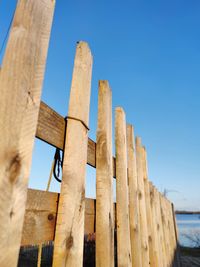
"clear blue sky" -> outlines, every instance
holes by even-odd
[[[67,114],[68,101],[76,43],[79,39],[89,42],[94,58],[90,120],[90,137],[95,139],[97,115],[97,96],[99,79],[108,79],[113,92],[113,108],[120,105],[125,109],[128,122],[134,124],[136,134],[141,136],[148,153],[149,171],[149,177],[160,190],[168,189],[179,191],[169,193],[169,197],[175,204],[176,208],[191,209],[200,209],[200,127],[199,123],[200,107],[200,0],[179,0],[157,1],[153,0],[107,1],[61,1],[57,0],[50,45],[42,98],[50,106],[63,115]],[[36,141],[30,183],[30,187],[44,189],[47,181],[54,149],[40,141]],[[12,0],[0,0],[0,44],[1,44],[10,20],[16,1]],[[88,168],[87,179],[87,196],[94,196],[95,186],[95,171]],[[51,190],[59,190],[59,186],[54,181]]]

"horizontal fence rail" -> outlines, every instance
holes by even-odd
[[[63,117],[50,107],[48,105],[41,101],[37,127],[36,136],[36,137],[49,144],[62,150],[64,149],[64,139],[65,133],[67,126],[67,122],[64,117]],[[87,164],[95,168],[96,168],[96,144],[92,139],[88,138],[87,157]],[[113,157],[113,176],[115,179],[116,175],[116,170],[115,157]]]
[[[36,245],[41,243],[45,243],[49,241],[53,241],[54,239],[56,220],[58,209],[59,193],[48,192],[39,190],[28,189],[26,209],[25,215],[24,226],[23,228],[21,245],[23,246],[32,245]],[[85,225],[84,234],[90,234],[95,232],[95,226],[96,204],[96,200],[92,199],[86,199],[85,204]],[[116,207],[113,203],[113,209],[114,215]]]

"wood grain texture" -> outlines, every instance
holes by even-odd
[[[139,212],[138,187],[137,174],[136,160],[135,151],[135,142],[133,126],[128,124],[127,127],[127,144],[128,166],[128,174],[129,196],[129,206],[130,232],[131,240],[132,262],[132,267],[135,267],[142,266],[141,257],[141,246],[140,233]]]
[[[46,104],[42,102],[41,100],[39,113],[37,126],[36,137],[58,148],[63,150],[64,148],[65,131],[66,127],[66,123],[65,118],[60,115]]]
[[[150,265],[149,253],[148,236],[147,218],[146,211],[145,193],[144,190],[144,179],[142,159],[142,153],[141,138],[137,137],[136,138],[136,159],[137,165],[138,183],[139,203],[139,216],[140,220],[141,238],[141,244],[142,262],[142,266],[145,267],[149,267]]]
[[[161,212],[165,213],[164,216],[165,233],[165,237],[167,248],[167,259],[168,257],[167,263],[168,263],[170,267],[174,257],[173,252],[171,241],[171,234],[172,234],[170,225],[170,221],[169,212],[171,212],[167,209],[169,208],[168,204],[168,200],[164,197],[162,197],[162,207],[163,211]]]
[[[79,121],[72,119],[68,119],[65,142],[63,167],[61,189],[56,227],[54,248],[53,267],[70,267],[72,266],[81,267],[83,262],[83,248],[84,226],[85,200],[85,181],[87,158],[88,132],[84,125]],[[76,118],[82,121],[87,125],[89,121],[90,92],[91,88],[92,58],[91,52],[86,42],[79,42],[77,45],[71,89],[70,96],[68,116]]]
[[[118,263],[118,267],[127,267],[132,266],[131,246],[130,239],[129,211],[128,202],[128,191],[127,168],[127,155],[126,132],[126,123],[125,114],[122,108],[119,107],[115,109],[115,135],[116,157],[116,190],[117,212],[117,249]]]
[[[171,203],[169,202],[167,203],[168,209],[168,225],[170,234],[169,239],[170,237],[170,241],[171,261],[175,261],[174,260],[176,256],[176,242],[174,230],[174,224],[172,210],[170,209],[171,205]],[[174,263],[173,267],[175,265]]]
[[[162,223],[163,229],[163,233],[165,246],[166,260],[166,265],[167,267],[171,266],[172,259],[170,253],[170,240],[169,238],[171,234],[168,227],[167,222],[168,212],[164,196],[163,195],[159,193],[160,200],[161,214]]]
[[[174,229],[173,224],[174,226],[173,216],[170,214],[174,211],[172,210],[174,209],[170,210],[170,206],[171,208],[173,204],[170,203],[169,200],[162,195],[160,193],[160,197],[162,205],[164,221],[163,226],[164,224],[165,234],[165,243],[167,248],[166,253],[167,251],[167,260],[168,266],[172,266],[172,262],[174,263],[173,266],[179,267],[180,265],[179,253],[179,249],[178,244],[176,240],[176,232],[175,234]]]
[[[171,208],[171,205],[169,205],[169,201],[165,198],[163,196],[163,200],[165,200],[165,207],[162,209],[165,209],[165,219],[164,217],[165,223],[165,231],[167,231],[168,232],[167,237],[167,241],[165,235],[165,239],[168,245],[167,250],[167,263],[169,263],[169,266],[175,266],[172,264],[174,261],[174,255],[175,257],[174,250],[174,243],[172,227],[172,219],[170,213],[172,212],[169,209],[170,206]],[[163,201],[161,202],[163,203]],[[163,204],[161,205],[163,206]]]
[[[85,217],[84,222],[85,220],[84,227],[84,234],[89,235],[87,234],[95,233],[96,224],[95,226],[96,220],[96,200],[92,199],[85,199]]]
[[[45,67],[49,40],[55,2],[51,0],[19,0],[17,6],[6,49],[3,61],[0,78],[0,88],[1,92],[0,103],[0,131],[1,135],[0,144],[0,222],[0,267],[12,267],[17,265],[18,255],[20,244],[24,217],[28,180],[32,156],[32,152],[36,130],[40,99]]]
[[[161,266],[165,267],[167,263],[166,254],[165,242],[164,235],[162,219],[161,210],[159,194],[158,190],[155,187],[154,192],[155,195],[156,211],[157,224],[158,234],[159,252],[161,256]]]
[[[22,236],[21,245],[27,245],[44,243],[48,241],[54,240],[54,233],[57,210],[58,202],[58,197],[59,197],[57,193],[48,192],[44,191],[29,189],[28,191],[27,198],[26,209]]]
[[[154,237],[153,242],[154,242],[153,246],[154,256],[154,261],[155,267],[159,267],[162,266],[161,255],[159,252],[160,245],[159,241],[158,232],[157,222],[156,211],[156,205],[155,201],[156,201],[155,197],[154,188],[151,182],[149,182],[150,200],[151,209],[152,215],[152,234]]]
[[[153,231],[153,230],[152,211],[150,201],[150,193],[148,176],[147,157],[146,149],[143,146],[142,149],[142,158],[143,168],[144,186],[145,199],[146,207],[146,214],[148,225],[147,223],[148,233],[149,252],[150,264],[150,266],[156,267],[157,265],[157,259],[155,256],[154,248],[155,246]]]
[[[54,240],[55,226],[58,206],[59,194],[57,193],[49,192],[38,190],[28,189],[27,198],[25,217],[23,227],[22,235],[21,246],[36,245],[48,242]],[[95,200],[91,199],[85,199],[85,234],[94,233],[95,229],[95,220],[96,208]]]
[[[107,266],[114,267],[114,236],[113,213],[113,170],[112,163],[113,165],[112,156],[112,94],[107,81],[99,81],[98,108],[98,122],[97,133],[96,156],[96,267],[102,267]]]

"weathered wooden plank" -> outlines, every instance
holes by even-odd
[[[51,145],[60,149],[63,150],[64,147],[65,133],[67,125],[67,120],[66,122],[65,118],[60,115],[46,104],[45,103],[41,101],[37,127],[36,136],[38,138],[46,142]],[[87,163],[93,167],[96,167],[96,143],[89,138],[88,137],[87,162]]]
[[[147,158],[146,151],[144,147],[142,147],[142,158],[143,168],[144,186],[145,199],[146,207],[146,213],[147,219],[148,225],[147,223],[148,233],[149,252],[150,264],[150,266],[154,267],[158,266],[157,258],[155,257],[155,253],[154,251],[155,245],[153,231],[152,212],[150,202],[150,193],[149,186],[148,173],[147,162]]]
[[[153,207],[154,205],[154,216],[155,222],[154,222],[156,226],[157,237],[158,247],[158,256],[159,266],[161,267],[165,267],[163,263],[163,251],[162,247],[161,232],[161,227],[160,225],[161,223],[159,215],[159,200],[156,188],[152,185],[153,200],[154,202]]]
[[[34,245],[45,243],[49,241],[53,241],[54,239],[55,225],[57,213],[59,194],[57,193],[42,191],[38,190],[28,189],[27,198],[25,217],[23,227],[22,235],[21,246]],[[85,199],[85,234],[94,233],[95,227],[95,217],[96,211],[95,204],[95,200],[91,199]]]
[[[166,252],[165,243],[163,227],[161,211],[160,199],[158,190],[155,187],[155,191],[156,205],[156,213],[158,229],[159,242],[160,246],[160,253],[162,261],[162,265],[163,267],[167,266],[166,263],[167,261],[166,256]]]
[[[49,241],[54,241],[55,226],[55,222],[57,214],[57,210],[59,195],[58,193],[49,192],[40,190],[28,189],[27,198],[25,217],[24,222],[22,235],[21,246],[34,245],[45,243]],[[96,214],[96,200],[92,199],[87,199],[86,197],[85,202],[85,222],[84,233],[87,235],[95,232]],[[115,209],[117,205],[113,202],[114,219],[116,215]]]
[[[87,234],[94,233],[95,231],[96,225],[95,227],[96,222],[95,217],[96,219],[96,200],[92,199],[85,199],[85,214],[84,229],[84,233]]]
[[[21,244],[23,245],[38,244],[53,240],[54,240],[54,231],[57,211],[58,199],[58,193],[51,193],[37,190],[29,189],[28,191],[25,217],[24,221],[22,239]]]
[[[127,144],[128,166],[128,173],[129,195],[129,206],[130,232],[131,240],[132,262],[132,267],[135,267],[142,266],[141,259],[141,246],[140,233],[139,212],[138,187],[137,176],[136,158],[135,153],[135,142],[133,126],[128,124],[127,127]]]
[[[63,150],[64,148],[64,141],[65,137],[66,123],[65,118],[60,115],[46,104],[45,103],[41,101],[40,106],[36,135],[36,137],[58,148]]]
[[[126,132],[126,123],[125,114],[122,108],[117,107],[115,111],[115,135],[116,157],[116,184],[117,218],[117,251],[118,267],[128,266],[132,266],[131,246],[130,239],[129,211],[128,204],[128,192],[127,169],[127,155]]]
[[[113,165],[112,156],[112,94],[107,81],[100,81],[99,84],[98,107],[98,122],[97,133],[96,156],[96,266],[99,267],[107,266],[114,267],[114,236],[113,213],[113,170],[112,163]]]
[[[142,262],[142,266],[145,267],[149,267],[150,265],[149,253],[148,236],[147,220],[146,213],[145,193],[144,190],[144,179],[142,159],[142,155],[141,138],[137,137],[136,138],[136,159],[137,165],[138,183],[139,203],[139,212],[140,212],[139,216],[140,220],[141,240],[141,244]]]
[[[59,202],[57,221],[56,228],[54,249],[53,266],[66,267],[76,266],[77,267],[82,266],[83,258],[84,217],[85,207],[85,181],[87,157],[88,131],[84,125],[88,125],[89,119],[90,94],[91,86],[92,60],[92,54],[86,42],[79,42],[77,46],[72,81],[69,105],[68,118],[67,128],[66,132],[63,167],[61,188],[61,192]]]
[[[169,237],[171,233],[167,230],[169,230],[167,226],[167,208],[165,204],[165,199],[163,195],[159,193],[160,202],[161,214],[161,219],[163,231],[163,236],[165,248],[166,262],[166,267],[171,266],[170,250],[170,246]]]
[[[0,234],[0,267],[8,266],[12,267],[17,265],[18,255],[20,245],[24,216],[27,191],[27,187],[32,155],[32,152],[36,130],[40,99],[45,66],[53,14],[55,2],[51,0],[19,0],[16,10],[2,66],[0,78],[0,88],[1,92],[0,103],[0,133],[1,137],[0,142]]]
[[[174,229],[172,213],[170,207],[171,209],[171,203],[169,203],[169,201],[165,204],[167,204],[167,208],[168,216],[167,214],[168,220],[168,228],[170,233],[169,237],[170,247],[170,257],[171,263],[173,263],[175,258],[176,249],[176,245],[174,233]],[[176,266],[173,264],[171,264],[171,266]]]
[[[172,233],[171,232],[169,225],[169,218],[168,201],[163,195],[160,195],[161,199],[161,205],[162,218],[164,229],[164,234],[166,245],[166,250],[167,262],[168,266],[172,266],[173,256],[171,242],[170,237]]]
[[[175,257],[174,251],[176,250],[176,246],[173,229],[173,224],[171,214],[171,209],[170,211],[171,206],[171,202],[169,202],[169,200],[160,193],[161,204],[162,218],[164,230],[164,234],[166,247],[166,253],[168,266],[178,266],[176,265],[177,263]],[[175,264],[172,264],[173,263]]]
[[[152,214],[152,231],[154,238],[154,243],[153,247],[154,251],[154,259],[155,267],[162,267],[161,256],[161,254],[159,252],[160,242],[159,244],[158,229],[156,213],[156,205],[155,201],[156,201],[155,197],[154,188],[151,182],[149,182],[150,198],[150,202]]]
[[[167,255],[168,258],[167,263],[168,261],[170,265],[168,266],[175,266],[173,265],[174,259],[174,241],[173,237],[171,219],[172,219],[170,213],[172,212],[168,209],[172,206],[171,205],[168,200],[164,197],[163,196],[163,200],[165,200],[165,220],[166,230],[168,233],[167,240],[166,240],[168,244]],[[166,236],[165,237],[166,239]]]

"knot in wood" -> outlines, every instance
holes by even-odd
[[[51,221],[54,219],[54,215],[53,214],[49,214],[48,216],[48,220]]]

